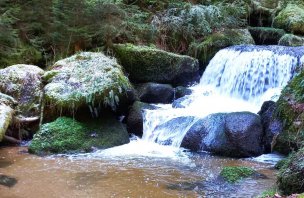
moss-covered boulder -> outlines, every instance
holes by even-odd
[[[304,69],[302,72],[295,76],[283,90],[281,95],[277,103],[277,115],[283,123],[283,132],[278,135],[276,139],[275,150],[279,151],[286,154],[293,150],[296,150],[304,146],[304,85]]]
[[[251,176],[255,174],[253,173],[257,173],[252,168],[240,166],[226,166],[228,167],[224,167],[220,173],[220,175],[224,180],[228,182],[233,183],[237,182],[244,178],[250,177]]]
[[[292,154],[284,163],[280,169],[277,180],[279,188],[283,193],[283,194],[288,195],[295,193],[303,193],[304,191],[304,148],[297,152]]]
[[[289,3],[285,8],[280,11],[278,15],[274,18],[274,27],[285,29],[285,30],[296,34],[300,34],[304,35],[304,3],[300,4]]]
[[[200,70],[204,70],[207,65],[217,52],[226,47],[234,45],[249,44],[255,44],[255,43],[251,35],[247,29],[226,29],[226,30],[214,33],[206,37],[203,42],[199,43],[192,43],[189,48],[189,53],[190,55],[198,58],[200,62]]]
[[[48,108],[63,110],[72,110],[74,111],[79,108],[90,106],[93,112],[101,106],[111,107],[114,111],[122,101],[126,99],[128,90],[133,89],[128,79],[124,74],[121,67],[114,58],[108,57],[101,53],[83,52],[57,62],[52,66],[50,71],[46,72],[43,77],[47,84],[44,89],[45,93],[45,102],[49,105]]]
[[[1,70],[0,71],[0,92],[1,92],[14,98],[18,103],[16,110],[17,114],[20,114],[27,117],[31,116],[35,116],[39,115],[39,111],[40,99],[43,87],[41,77],[45,72],[37,66],[19,64],[21,65],[14,65]]]
[[[7,129],[9,129],[8,128],[12,121],[13,117],[14,110],[8,106],[0,103],[0,142],[2,141]]]
[[[267,27],[249,27],[248,29],[252,36],[254,40],[257,45],[277,45],[282,36],[286,33],[285,32],[283,29],[279,29]]]
[[[129,75],[130,80],[134,82],[143,83],[147,82],[166,83],[174,85],[186,85],[190,84],[199,80],[199,72],[198,74],[199,66],[197,60],[188,56],[180,55],[168,52],[154,48],[145,46],[137,46],[130,44],[118,44],[114,46],[114,51],[117,58]]]
[[[304,46],[304,37],[302,36],[298,36],[291,34],[286,34],[280,39],[278,44],[280,45],[287,46]]]
[[[87,152],[91,151],[95,148],[103,149],[128,143],[129,141],[128,133],[127,132],[120,122],[113,117],[104,117],[101,119],[94,120],[90,120],[85,122],[80,122],[68,117],[60,117],[53,122],[47,123],[42,125],[40,130],[35,134],[33,139],[29,147],[29,152],[36,154],[67,153],[83,152]]]

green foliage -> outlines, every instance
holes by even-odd
[[[274,188],[267,189],[267,190],[263,192],[261,196],[258,197],[260,198],[267,198],[274,197],[277,192],[278,191],[276,187],[272,187]]]
[[[252,176],[255,172],[252,168],[246,167],[241,167],[243,166],[237,167],[232,166],[228,166],[223,168],[220,174],[225,180],[231,183],[232,183],[236,182],[244,178]]]

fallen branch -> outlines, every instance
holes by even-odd
[[[26,117],[16,116],[15,119],[17,123],[29,123],[38,121],[40,118],[39,116],[33,117]]]
[[[21,142],[21,140],[16,139],[16,138],[5,135],[3,138],[3,140],[14,144],[20,144]]]

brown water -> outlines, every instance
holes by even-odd
[[[255,197],[268,188],[273,186],[275,173],[269,164],[260,163],[248,160],[240,160],[216,157],[205,154],[193,154],[187,158],[176,159],[156,157],[122,157],[112,158],[83,156],[79,157],[75,156],[66,156],[40,157],[28,154],[26,147],[6,147],[0,149],[0,174],[10,176],[16,178],[18,182],[11,188],[0,185],[0,197],[7,198],[21,198],[84,197],[100,198],[117,197],[153,197],[157,198],[168,197]],[[264,174],[267,178],[246,179],[234,185],[228,184],[218,179],[218,175],[222,167],[229,165],[236,165],[249,166],[254,168],[260,173]]]

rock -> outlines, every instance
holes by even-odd
[[[304,99],[303,95],[304,91],[303,83],[304,77],[304,69],[299,74],[294,77],[283,90],[279,99],[277,102],[276,114],[278,119],[282,121],[283,125],[283,131],[277,137],[274,143],[275,143],[274,149],[284,154],[287,154],[294,150],[298,150],[304,146],[304,130],[303,132],[304,124]]]
[[[189,88],[181,86],[179,86],[175,88],[175,95],[174,99],[178,99],[183,97],[187,95],[191,95],[193,91]]]
[[[0,104],[3,104],[11,107],[12,108],[13,108],[18,105],[18,102],[12,97],[7,95],[0,92]]]
[[[144,83],[146,84],[141,84],[136,87],[137,93],[138,91],[139,98],[141,102],[150,103],[160,103],[167,104],[172,103],[172,102],[174,98],[174,89],[171,85],[167,84],[149,83]]]
[[[37,66],[19,64],[21,65],[14,65],[1,70],[0,71],[0,92],[1,92],[14,98],[18,103],[16,110],[17,114],[20,114],[25,117],[35,116],[39,115],[40,98],[42,93],[43,86],[42,82],[41,77],[45,72]]]
[[[188,97],[183,97],[178,99],[177,99],[173,101],[172,106],[174,108],[185,108],[185,106],[184,102],[186,102],[187,98]]]
[[[304,4],[296,3],[298,4],[292,3],[288,3],[286,7],[282,9],[279,13],[274,19],[273,25],[274,27],[283,29],[287,31],[295,34],[299,34],[304,35]]]
[[[220,155],[232,157],[246,157],[257,156],[263,153],[263,149],[262,140],[263,134],[263,130],[260,118],[258,115],[248,112],[238,112],[234,113],[228,113],[226,114],[222,113],[212,114],[204,118],[199,120],[189,129],[184,138],[182,142],[181,146],[189,149],[193,151],[202,151],[200,150],[211,152]]]
[[[0,185],[2,185],[8,187],[12,187],[17,183],[17,179],[9,176],[4,175],[0,175]]]
[[[130,44],[118,44],[114,46],[114,51],[117,58],[129,75],[130,80],[137,83],[144,83],[148,82],[165,83],[171,84],[175,86],[192,84],[194,82],[199,82],[199,72],[198,74],[199,66],[197,60],[188,56],[181,55],[170,53],[165,51],[150,47],[144,46],[137,46]]]
[[[304,46],[304,37],[298,36],[291,34],[286,34],[280,39],[278,44],[280,45],[287,46]]]
[[[304,191],[304,150],[303,148],[297,152],[292,154],[280,169],[278,174],[277,181],[279,189],[283,192],[284,195],[288,195],[298,193],[303,193]]]
[[[129,137],[127,132],[124,128],[121,123],[112,116],[108,116],[100,119],[92,120],[88,120],[84,122],[80,122],[68,117],[61,117],[57,118],[54,122],[48,123],[42,125],[40,130],[35,134],[33,139],[29,146],[29,152],[40,155],[56,153],[64,153],[87,152],[91,151],[95,148],[103,149],[121,145],[124,144],[129,143]]]
[[[148,109],[153,110],[151,109],[156,109],[156,107],[148,104],[137,101],[132,105],[132,106],[129,111],[127,118],[127,129],[130,134],[134,134],[137,136],[141,137],[143,133],[143,116],[142,114],[144,109]]]
[[[261,117],[264,133],[263,142],[264,148],[264,152],[268,153],[272,152],[272,147],[274,142],[274,138],[276,138],[278,134],[282,132],[283,128],[281,121],[278,119],[277,119],[275,114],[276,106],[275,102],[271,101],[267,101],[263,103],[263,104],[260,111],[258,113]]]
[[[251,35],[247,29],[225,29],[227,30],[217,32],[210,35],[205,38],[203,42],[199,43],[192,43],[189,48],[189,53],[191,56],[198,57],[198,58],[200,62],[200,70],[203,71],[210,61],[218,51],[229,46],[235,45],[248,44],[255,44],[253,39]]]
[[[120,65],[112,58],[110,58],[101,53],[83,52],[57,62],[52,66],[50,71],[46,72],[43,77],[47,84],[44,89],[45,93],[45,102],[49,105],[47,108],[51,108],[63,111],[74,111],[80,108],[90,107],[92,112],[98,117],[98,113],[97,113],[102,105],[112,108],[112,110],[116,110],[120,103],[125,100],[128,100],[127,96],[127,92],[132,89],[132,87],[128,79],[124,74]]]
[[[273,18],[276,12],[282,8],[282,0],[251,0],[251,6],[250,4],[251,12],[249,18],[249,24],[252,26],[269,27],[273,26],[272,25]]]
[[[252,36],[254,40],[257,45],[277,45],[282,36],[286,33],[285,32],[283,29],[279,29],[267,27],[249,27],[248,29]]]
[[[5,105],[0,103],[0,142],[2,141],[7,130],[9,126],[12,122],[14,111],[13,109],[8,106]]]
[[[240,166],[226,166],[221,170],[220,175],[221,177],[228,182],[233,183],[237,182],[242,179],[245,178],[249,177],[255,174],[257,172],[253,169],[248,167]]]

